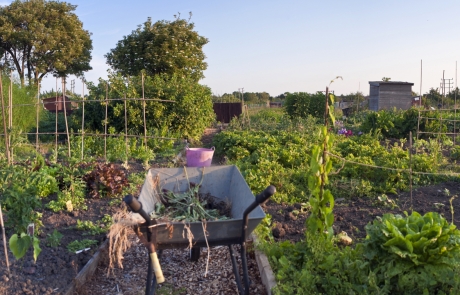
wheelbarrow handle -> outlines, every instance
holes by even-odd
[[[275,194],[276,190],[276,188],[272,185],[270,185],[262,192],[256,196],[256,200],[257,204],[261,204],[268,200],[271,196]]]
[[[135,198],[131,195],[128,195],[123,198],[124,202],[130,207],[132,211],[141,215],[146,221],[148,225],[152,225],[152,221],[145,211],[144,211],[142,207],[142,203],[140,202]]]
[[[270,185],[262,192],[255,197],[255,201],[249,205],[247,209],[244,211],[243,216],[243,237],[245,237],[245,233],[247,226],[249,213],[255,209],[258,205],[266,201],[276,192],[276,188],[272,185]]]

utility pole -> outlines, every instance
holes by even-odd
[[[454,80],[453,78],[449,79],[445,79],[444,77],[444,73],[445,71],[443,69],[443,77],[441,81],[440,88],[441,86],[442,96],[442,107],[444,107],[444,98],[446,97],[446,85],[447,83],[447,88],[448,92],[447,93],[450,93],[452,88],[454,84],[453,80]]]

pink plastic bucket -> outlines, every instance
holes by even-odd
[[[186,152],[187,166],[190,167],[207,167],[211,166],[212,159],[215,148],[213,146],[211,149],[203,148],[190,148],[186,147]]]

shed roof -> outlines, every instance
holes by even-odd
[[[381,81],[369,81],[369,84],[373,86],[379,86],[383,84],[386,85],[408,85],[412,86],[415,84],[410,82],[394,81],[387,81],[389,82]]]

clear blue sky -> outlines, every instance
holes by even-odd
[[[389,77],[394,81],[414,82],[413,92],[420,92],[420,64],[423,59],[423,93],[434,87],[439,87],[444,69],[446,78],[456,79],[456,61],[460,61],[460,38],[458,34],[460,26],[460,1],[448,0],[442,1],[406,0],[369,1],[359,0],[286,1],[256,0],[249,1],[187,0],[133,0],[129,1],[111,0],[71,0],[72,4],[78,5],[76,13],[84,24],[84,28],[92,33],[93,44],[92,63],[93,70],[86,74],[86,80],[95,81],[100,77],[106,78],[107,68],[104,56],[120,40],[150,17],[154,20],[173,20],[173,15],[180,12],[182,17],[187,17],[190,10],[193,14],[192,20],[198,32],[210,40],[204,48],[208,68],[201,83],[210,87],[215,94],[231,93],[241,87],[250,92],[268,92],[273,96],[286,92],[306,91],[313,92],[324,89],[335,76],[343,76],[343,81],[334,82],[330,87],[338,94],[346,94],[359,89],[367,95],[369,91],[368,81],[379,80],[383,77]],[[42,89],[50,89],[55,86],[54,78],[48,78],[42,85]],[[77,82],[75,91],[81,94],[81,83]],[[0,0],[0,4],[6,5],[12,1]]]

